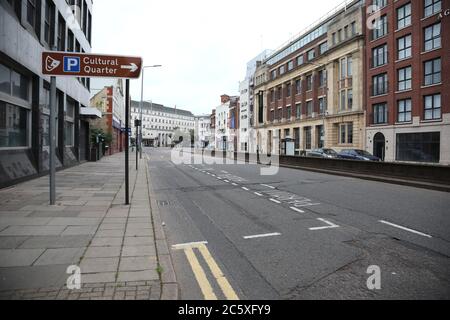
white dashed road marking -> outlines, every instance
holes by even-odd
[[[299,209],[295,207],[291,207],[290,209],[295,211],[299,213],[306,213],[304,211]]]
[[[324,219],[320,218],[316,220],[318,220],[323,222],[327,224],[329,226],[322,227],[310,228],[309,230],[313,231],[317,231],[321,230],[330,229],[338,228],[341,227],[337,225]]]
[[[281,236],[281,234],[279,233],[272,233],[268,234],[265,234],[249,236],[244,237],[245,241],[246,240],[261,238],[265,238],[270,237]]]
[[[379,222],[393,227],[396,228],[409,232],[425,237],[429,238],[433,238],[433,237],[427,234],[411,229],[394,224],[383,220],[380,220]]]
[[[275,187],[265,184],[262,184],[260,185],[271,189],[277,189]]]
[[[273,199],[268,199],[271,201],[278,204],[281,204],[281,202],[277,200]]]

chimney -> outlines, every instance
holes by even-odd
[[[221,98],[221,104],[224,104],[230,101],[230,96],[226,95],[222,95]]]

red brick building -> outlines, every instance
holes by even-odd
[[[126,135],[124,131],[125,125],[125,101],[124,97],[123,84],[122,80],[118,80],[115,85],[105,87],[99,92],[91,98],[91,106],[99,109],[102,113],[102,119],[94,121],[91,127],[101,129],[107,134],[111,134],[112,138],[112,142],[108,146],[108,150],[107,154],[110,155],[124,151],[126,139]]]
[[[366,97],[367,118],[366,141],[367,150],[388,161],[413,162],[450,164],[450,83],[449,79],[450,65],[450,0],[370,0],[366,2],[368,22],[366,28]]]

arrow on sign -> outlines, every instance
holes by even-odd
[[[129,64],[131,65],[122,65],[121,68],[123,69],[127,69],[131,71],[131,72],[135,72],[138,68],[138,66],[134,63]]]

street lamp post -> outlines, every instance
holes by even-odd
[[[146,68],[155,68],[162,67],[162,65],[154,65],[152,66],[144,66],[142,69],[141,89],[140,111],[140,121],[141,123],[139,137],[139,145],[140,159],[142,159],[142,144],[143,132],[142,134],[143,128],[143,124],[142,126],[143,118],[143,113],[144,85],[144,73]],[[138,145],[138,142],[136,142],[136,145]],[[138,137],[138,133],[136,136]]]

